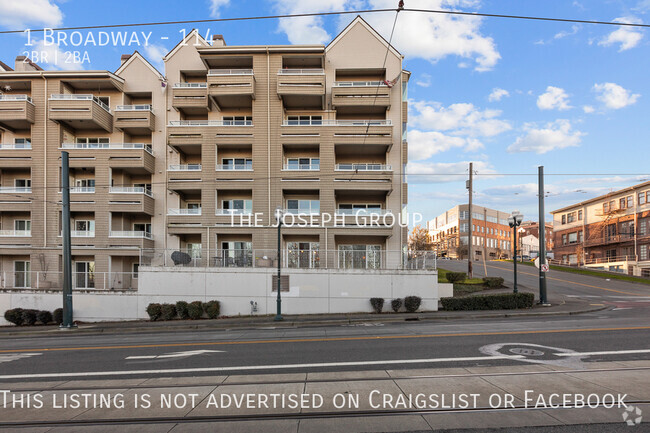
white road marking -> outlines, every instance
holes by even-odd
[[[210,353],[222,353],[226,351],[218,350],[195,350],[193,351],[177,352],[161,355],[151,355],[129,356],[124,359],[131,360],[156,359],[166,358],[189,357],[189,356],[205,354]]]
[[[79,377],[102,376],[115,376],[128,375],[151,374],[195,373],[202,372],[235,371],[268,370],[309,368],[340,367],[376,365],[421,364],[448,362],[473,361],[486,361],[498,359],[505,359],[518,360],[523,358],[523,356],[517,355],[503,355],[501,356],[490,356],[447,358],[417,359],[399,360],[368,361],[317,363],[277,365],[238,366],[224,367],[187,368],[181,369],[137,370],[117,371],[81,372],[53,373],[1,375],[0,380],[13,379],[45,378],[56,377]]]
[[[35,353],[27,352],[25,353],[4,354],[0,355],[0,363],[9,362],[25,358],[28,358],[33,356],[42,355],[42,353]]]
[[[587,356],[608,355],[639,354],[646,353],[650,353],[650,349],[641,349],[639,350],[629,350],[611,351],[589,352],[574,352],[554,353],[554,355],[566,357],[567,356],[581,356],[579,357]]]

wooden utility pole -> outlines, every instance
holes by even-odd
[[[488,277],[487,269],[486,265],[487,245],[487,237],[488,233],[487,220],[487,210],[488,209],[484,208],[484,219],[485,229],[483,251],[483,257],[484,273],[485,277]]]
[[[472,265],[473,248],[472,241],[472,223],[473,201],[473,164],[471,161],[469,164],[469,180],[467,186],[469,193],[469,207],[468,230],[468,277],[469,279],[473,278]]]

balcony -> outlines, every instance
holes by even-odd
[[[7,150],[30,150],[33,148],[32,147],[31,143],[8,144],[4,144],[0,143],[0,151]]]
[[[172,87],[172,107],[187,114],[206,114],[210,109],[207,87],[207,83],[175,83]]]
[[[153,240],[153,237],[151,233],[143,231],[114,231],[112,229],[109,233],[109,238],[115,238],[138,239],[144,239]]]
[[[0,237],[12,237],[10,238],[19,237],[31,237],[31,230],[0,230]]]
[[[237,108],[250,107],[253,99],[255,99],[255,79],[252,69],[210,69],[207,76],[208,94],[221,109],[226,108]]]
[[[277,90],[278,97],[282,99],[285,107],[290,109],[309,108],[323,109],[325,97],[325,74],[324,69],[320,68],[299,69],[287,68],[278,71]]]
[[[70,187],[68,191],[72,194],[94,194],[95,192],[95,187]]]
[[[118,105],[115,109],[114,115],[115,117],[115,127],[129,134],[136,135],[146,135],[155,130],[155,117],[152,111],[151,105]]]
[[[332,105],[333,109],[350,108],[360,108],[369,109],[378,108],[380,112],[390,108],[390,88],[382,81],[335,81],[332,87]]]
[[[319,171],[320,169],[320,164],[316,163],[311,163],[313,164],[284,164],[283,169],[283,170],[288,171]]]
[[[71,237],[74,238],[93,238],[95,237],[95,233],[94,231],[80,230],[71,230]]]
[[[216,164],[216,171],[253,171],[252,163],[248,164]]]
[[[168,171],[184,171],[182,172],[191,171],[196,171],[200,172],[202,169],[202,165],[200,164],[179,164],[175,165],[169,165],[168,167]]]
[[[51,94],[49,101],[49,119],[66,125],[76,130],[88,130],[101,129],[107,132],[113,132],[113,115],[110,111],[109,107],[92,94]]]
[[[6,186],[4,187],[0,187],[0,194],[23,194],[32,193],[32,188],[30,187],[20,187],[10,186]]]
[[[384,164],[364,163],[342,163],[340,164],[336,164],[335,169],[337,171],[352,171],[356,172],[377,171],[392,171],[391,165]]]
[[[74,149],[95,150],[143,150],[153,156],[153,153],[151,144],[145,143],[63,143],[60,148],[63,150],[76,150]]]
[[[375,208],[368,209],[360,208],[358,209],[336,209],[336,215],[355,216],[362,216],[377,215],[382,216],[392,214],[391,210],[383,209],[373,209]]]
[[[186,127],[232,127],[249,126],[253,126],[252,121],[248,120],[232,120],[234,121],[226,120],[179,120],[177,121],[170,121],[168,126],[173,127],[179,127],[177,126]]]
[[[252,210],[250,209],[216,209],[215,211],[215,215],[219,216],[242,215],[252,215]]]
[[[110,187],[109,193],[114,194],[142,194],[149,197],[153,198],[152,191],[143,187]]]
[[[169,216],[201,216],[201,209],[199,208],[190,208],[192,209],[184,208],[169,208],[167,214]]]
[[[28,129],[31,125],[35,123],[35,107],[31,98],[27,95],[0,95],[0,125],[12,130],[21,129]]]

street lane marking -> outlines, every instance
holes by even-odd
[[[146,345],[132,345],[73,347],[49,348],[34,349],[30,350],[22,349],[14,349],[0,350],[0,353],[16,353],[30,351],[43,351],[47,352],[62,351],[91,350],[127,349],[138,348],[153,348],[176,347],[199,346],[239,345],[258,344],[269,344],[315,342],[355,341],[372,340],[409,339],[451,337],[484,336],[517,335],[535,334],[612,331],[643,330],[650,329],[650,326],[638,326],[632,327],[592,328],[538,330],[460,333],[409,335],[370,336],[348,337],[315,338],[305,339],[265,340],[231,341],[209,342],[179,343],[152,344]]]
[[[45,378],[56,377],[78,377],[101,376],[113,376],[147,374],[162,374],[235,371],[314,368],[333,367],[342,367],[375,365],[424,364],[448,362],[470,361],[485,361],[497,359],[510,360],[517,360],[525,357],[518,355],[504,355],[502,356],[490,356],[422,359],[391,360],[341,362],[296,364],[247,366],[216,367],[173,369],[147,370],[111,371],[89,372],[51,373],[4,375],[0,376],[0,380],[11,379]]]
[[[0,355],[0,363],[10,362],[13,361],[34,356],[42,355],[42,353],[23,353],[22,351],[18,353],[4,355]]]
[[[639,350],[627,350],[611,351],[589,352],[581,352],[559,353],[554,353],[554,355],[561,356],[590,356],[607,355],[630,354],[637,354],[650,353],[650,349],[641,349]]]
[[[226,351],[216,350],[196,350],[192,351],[178,352],[161,355],[151,355],[133,356],[129,356],[124,359],[131,360],[156,359],[173,358],[186,357],[210,353],[223,353]]]

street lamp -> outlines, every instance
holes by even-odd
[[[283,319],[281,312],[281,228],[284,212],[282,208],[278,207],[275,212],[275,217],[277,221],[278,232],[277,237],[277,290],[276,311],[276,315],[273,321],[282,321]]]
[[[513,247],[514,254],[513,258],[514,270],[514,284],[513,293],[518,293],[517,282],[517,227],[520,226],[523,220],[523,215],[519,211],[515,210],[508,219],[509,226],[513,229]]]

